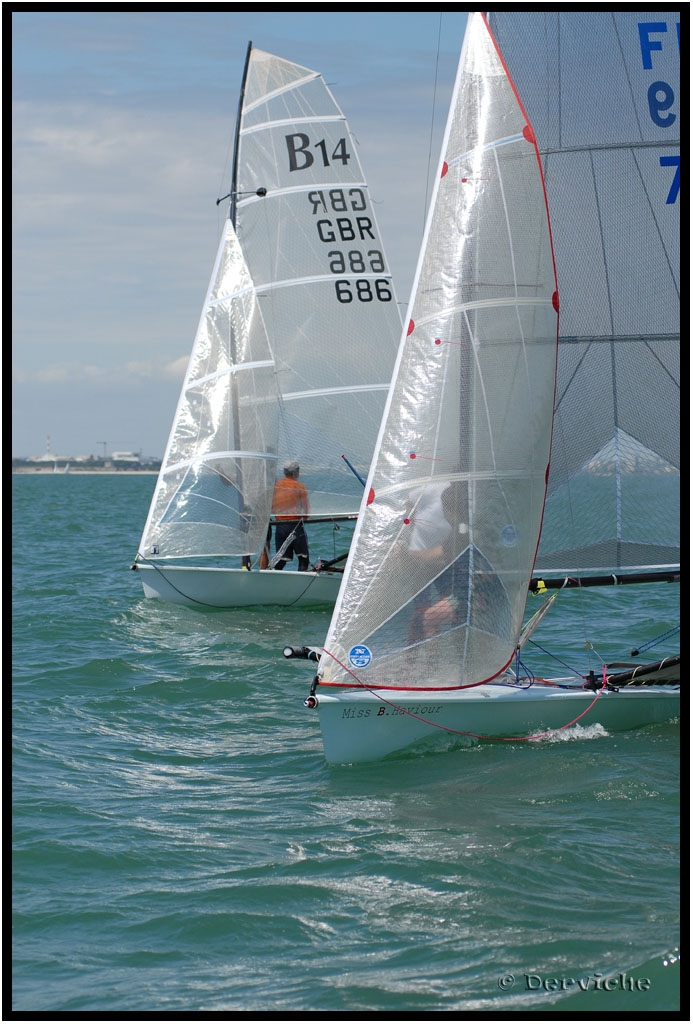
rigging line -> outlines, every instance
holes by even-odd
[[[634,153],[638,151],[667,148],[675,148],[680,145],[680,138],[663,140],[617,143],[603,143],[599,144],[589,143],[583,145],[561,146],[560,141],[557,147],[538,148],[541,157],[569,153],[624,152]]]
[[[310,578],[306,586],[302,592],[298,594],[294,601],[288,603],[285,607],[293,607],[296,603],[302,599],[315,582],[317,578],[317,571],[310,573]],[[303,574],[308,576],[308,573]],[[315,569],[314,565],[312,569]]]
[[[431,113],[429,140],[429,149],[427,165],[426,187],[424,194],[423,229],[425,234],[426,219],[429,203],[429,193],[431,170],[431,160],[437,87],[440,53],[440,48],[442,29],[442,22],[443,12],[439,12],[439,22],[438,37],[433,90],[433,99]]]
[[[162,570],[158,564],[152,561],[145,556],[138,553],[142,560],[156,570],[164,581],[182,597],[194,604],[218,610],[226,610],[231,606],[211,604],[200,599],[192,597],[181,590],[172,582]],[[303,598],[314,583],[318,574],[313,566],[313,572],[307,573],[310,577],[305,588],[298,594],[294,600],[288,603],[285,607],[291,607]],[[136,568],[134,564],[131,568]],[[233,571],[242,571],[240,570],[230,570]]]
[[[680,632],[680,625],[673,627],[666,632],[662,634],[645,644],[640,646],[631,652],[631,657],[637,657],[641,652],[649,649],[670,638],[677,633]]]
[[[615,11],[608,12],[611,18],[612,27],[616,40],[620,61],[620,69],[626,81],[628,92],[630,96],[630,109],[635,118],[637,124],[640,140],[643,141],[644,135],[641,124],[639,111],[640,105],[636,100],[634,93],[633,83],[630,76],[628,62],[625,55],[624,43],[619,34],[618,26],[616,20]]]
[[[565,668],[576,676],[583,676],[580,672],[568,663],[534,640],[530,638],[528,641],[531,645]]]
[[[138,552],[142,560],[157,572],[164,581],[182,597],[194,604],[218,610],[224,610],[226,606],[212,604],[191,596],[178,588],[167,576],[161,569],[158,564]],[[137,568],[134,564],[131,568]]]

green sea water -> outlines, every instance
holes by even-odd
[[[635,1015],[680,1009],[680,731],[674,723],[621,734],[577,728],[535,744],[451,745],[432,753],[403,753],[370,765],[329,767],[324,760],[317,717],[303,706],[315,666],[282,658],[284,644],[321,644],[330,610],[252,609],[209,613],[144,599],[138,574],[129,571],[154,489],[154,476],[13,476],[12,885],[12,1011],[44,1015],[262,1013],[354,1016],[447,1013],[496,1016],[530,1011]],[[659,584],[599,592],[611,660],[622,660],[679,621],[679,585]],[[565,593],[537,632],[539,670],[554,647],[565,660],[585,640],[574,632],[578,596]],[[327,532],[317,556],[332,557],[334,540]]]

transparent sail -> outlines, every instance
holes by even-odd
[[[237,232],[253,277],[274,354],[280,398],[279,460],[297,460],[311,497],[311,512],[317,516],[357,512],[369,467],[390,380],[401,325],[390,274],[355,142],[344,116],[320,74],[254,48],[250,59],[239,138]],[[267,189],[267,196],[257,199],[256,189]]]
[[[354,676],[366,687],[456,687],[494,677],[509,664],[519,635],[542,519],[551,436],[557,345],[557,296],[542,172],[533,132],[481,15],[469,16],[443,148],[439,180],[431,206],[412,297],[378,445],[345,576],[329,630],[319,671],[321,683],[354,684]]]
[[[229,222],[225,227],[140,550],[140,560],[174,560],[205,567],[207,559],[258,554],[266,541],[274,483],[286,461],[299,462],[302,482],[309,488],[311,512],[316,517],[356,515],[383,411],[402,322],[356,146],[345,118],[320,74],[249,46],[239,113]],[[195,589],[199,601],[217,606],[238,601],[239,592],[218,593],[219,579],[213,581],[214,590]],[[269,604],[277,597],[266,587],[258,601]],[[181,593],[181,578],[170,577],[174,594]]]
[[[678,11],[493,11],[489,22],[539,139],[554,240],[561,307],[557,394],[549,492],[537,565],[538,572],[618,571],[679,566],[680,452],[680,279],[679,246],[680,63]]]
[[[274,363],[254,286],[232,225],[227,221],[194,344],[172,429],[144,533],[141,550],[146,554],[166,558],[242,554],[259,549],[264,540],[269,518],[278,447],[278,405]]]

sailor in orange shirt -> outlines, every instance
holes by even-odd
[[[310,508],[308,493],[304,484],[298,480],[299,466],[297,462],[289,462],[284,467],[284,477],[275,483],[272,510],[276,520],[275,533],[275,548],[278,552],[286,540],[293,534],[285,550],[274,567],[279,570],[283,569],[288,561],[292,560],[295,554],[298,560],[298,571],[307,571],[309,567],[309,555],[308,544],[302,517],[308,515]]]

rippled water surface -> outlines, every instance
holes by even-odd
[[[13,476],[13,934],[12,1006],[17,1012],[290,1012],[404,1013],[541,1010],[647,1012],[679,1007],[679,726],[672,724],[620,734],[578,727],[539,744],[455,745],[434,753],[404,753],[374,764],[330,768],[324,761],[317,717],[302,706],[313,674],[308,663],[282,659],[284,644],[321,644],[330,612],[271,609],[201,612],[144,600],[138,575],[128,571],[148,509],[154,476]],[[598,594],[611,630],[610,659],[621,659],[679,619],[679,587],[658,584],[641,596],[636,586]],[[576,640],[573,597],[565,593],[565,608],[547,617],[537,638],[566,652]],[[322,553],[331,558],[333,539],[326,533]]]

